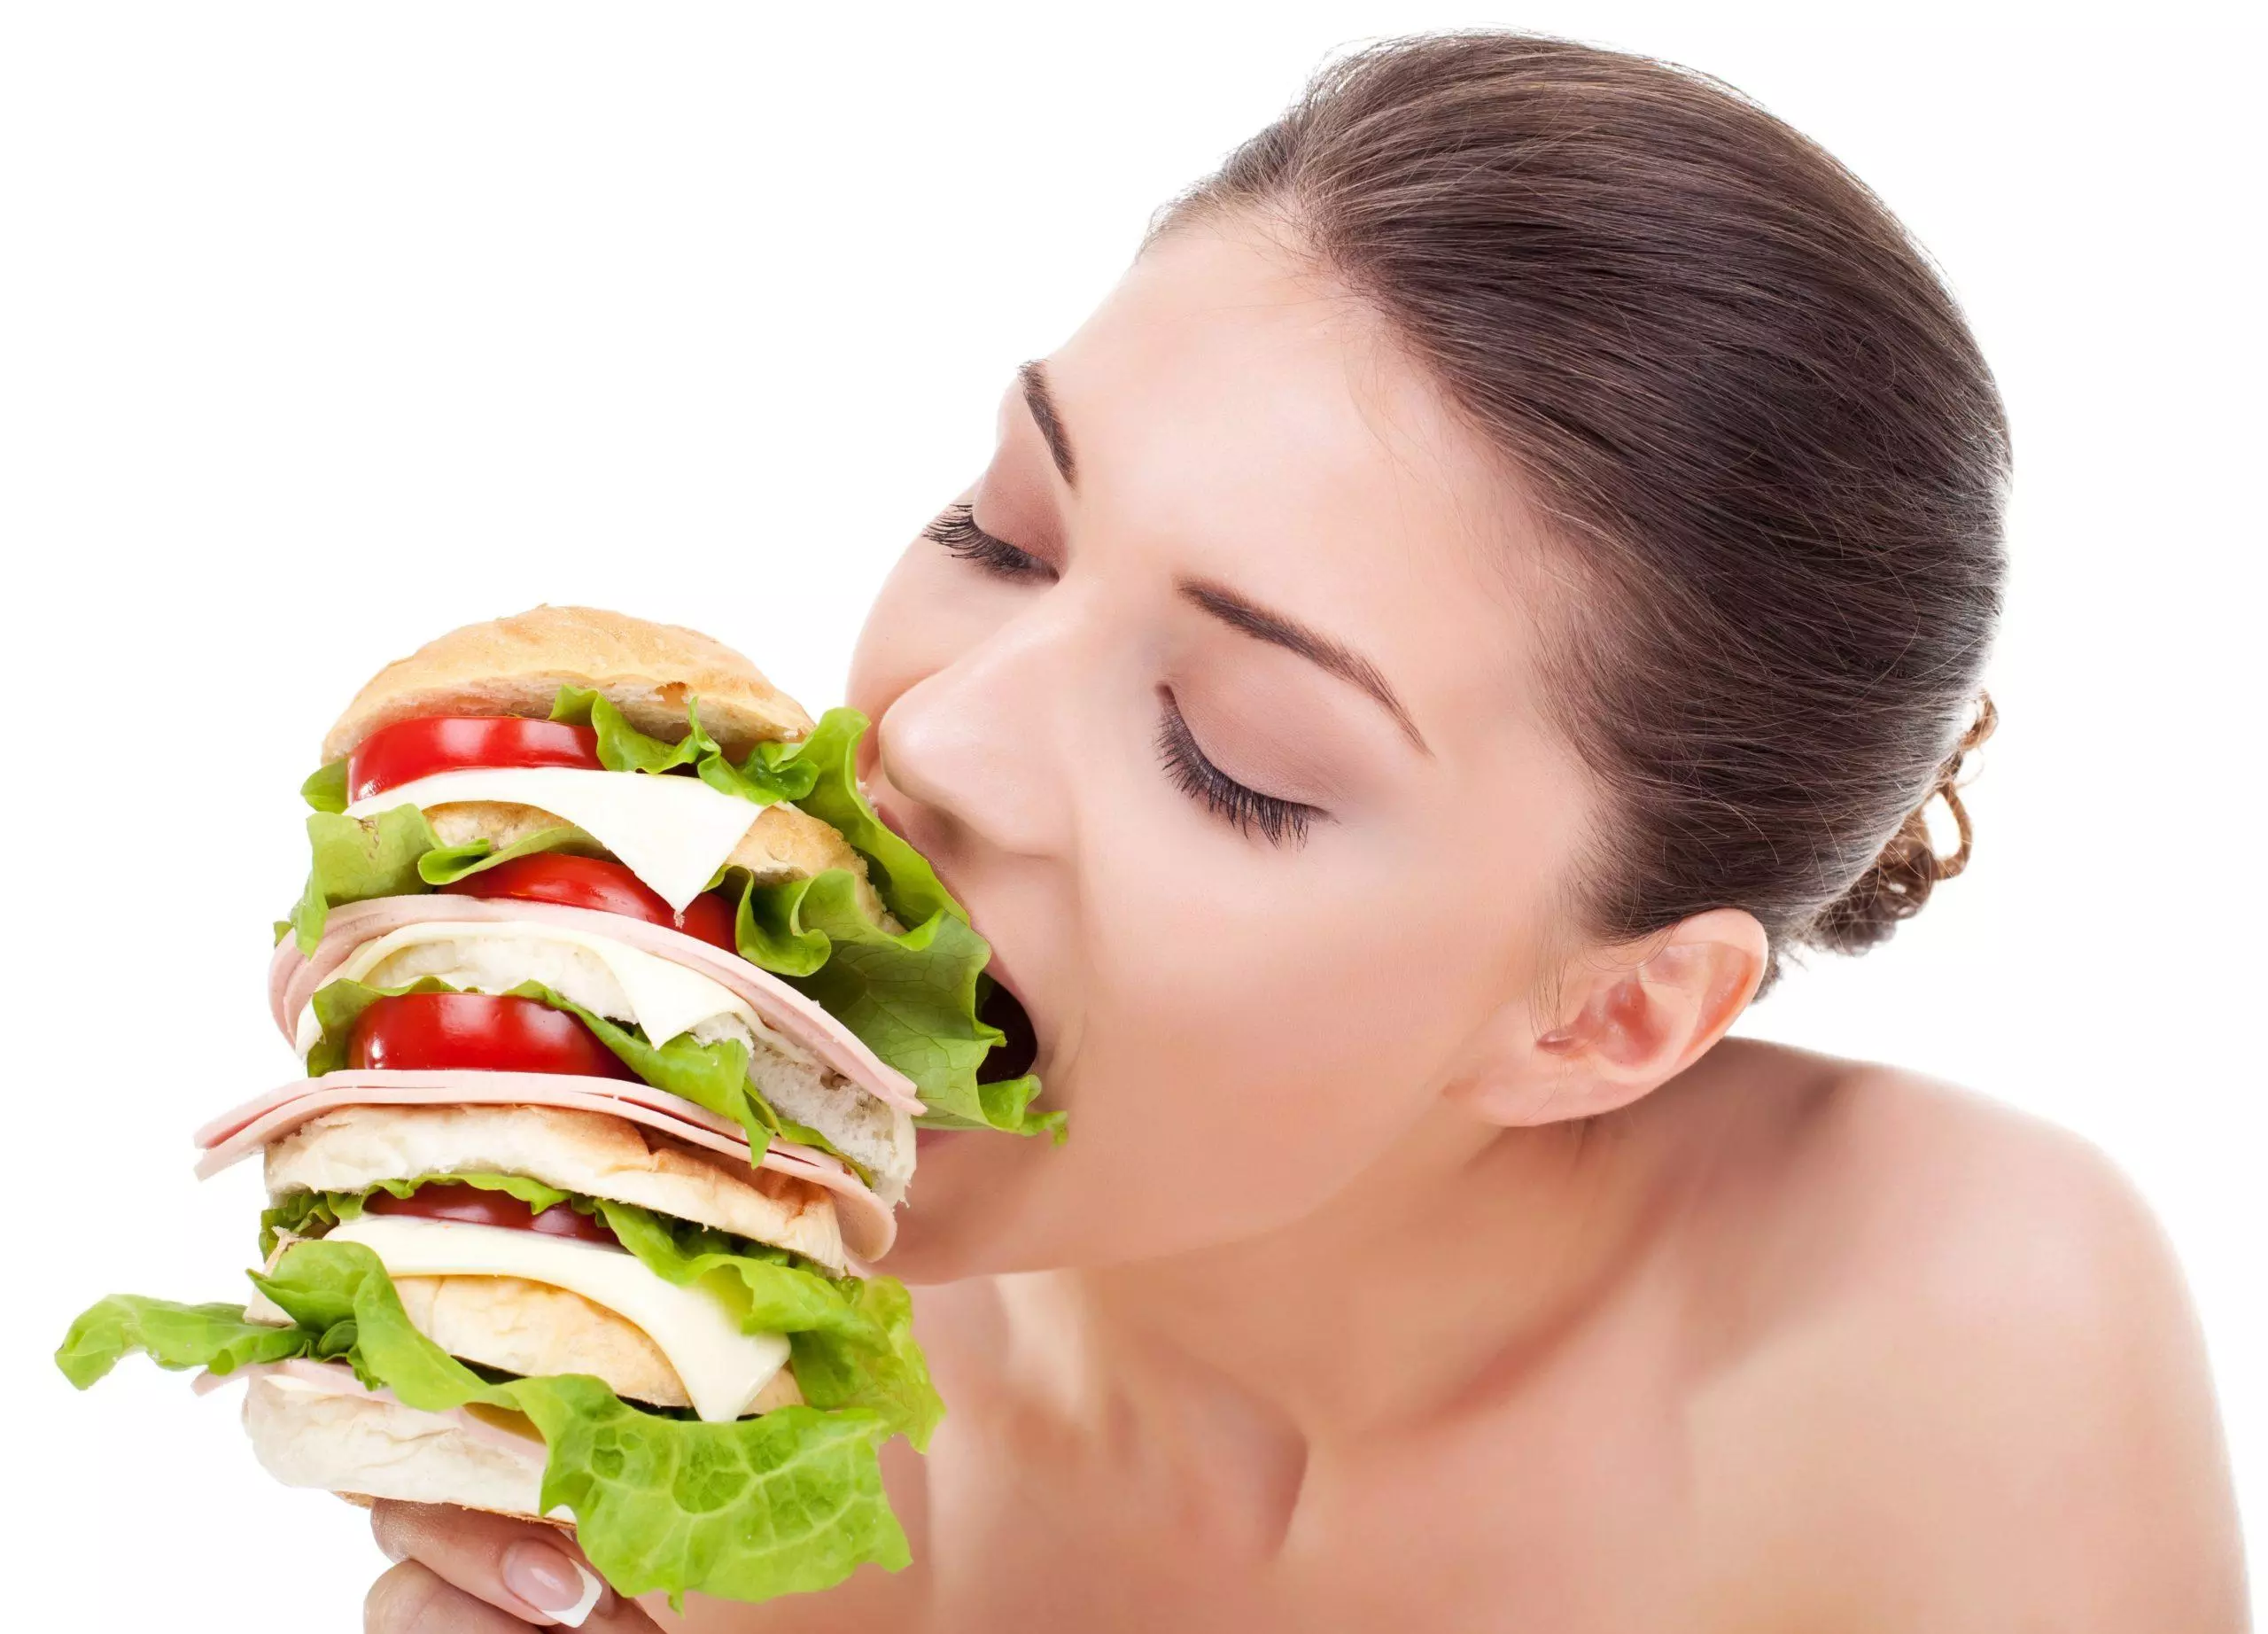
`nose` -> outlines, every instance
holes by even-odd
[[[1070,783],[1077,669],[1069,662],[1076,637],[1061,620],[1036,611],[1004,626],[901,693],[888,707],[875,728],[880,777],[892,791],[924,810],[897,813],[922,848],[962,852],[970,841],[1021,856],[1059,856],[1068,843],[1071,822]]]

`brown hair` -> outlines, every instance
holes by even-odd
[[[1512,460],[1574,564],[1575,588],[1552,647],[1559,724],[1607,795],[1613,819],[1594,840],[1582,908],[1599,933],[1635,938],[1720,905],[1753,912],[1779,951],[1802,942],[1851,952],[1882,939],[1969,859],[1970,830],[1953,780],[1992,719],[1977,689],[2005,575],[2000,525],[2010,455],[1993,381],[1951,295],[1885,206],[1827,153],[1724,83],[1675,66],[1540,36],[1482,32],[1387,42],[1328,66],[1297,104],[1161,217],[1159,231],[1220,209],[1278,217],[1351,289],[1368,300],[1480,431]],[[1939,858],[1921,813],[1939,795],[1953,807],[1960,848]]]

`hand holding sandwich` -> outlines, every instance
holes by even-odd
[[[375,1582],[365,1602],[365,1634],[503,1634],[529,1626],[573,1626],[593,1634],[656,1630],[657,1625],[636,1604],[612,1592],[567,1541],[543,1526],[446,1506],[384,1502],[373,1507],[372,1529],[380,1548],[396,1564]]]

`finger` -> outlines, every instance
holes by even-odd
[[[424,1506],[381,1501],[372,1510],[373,1532],[382,1551],[395,1560],[415,1560],[458,1589],[527,1623],[603,1629],[617,1600],[563,1534],[550,1527],[448,1506]]]
[[[393,1566],[375,1582],[365,1599],[364,1634],[526,1634],[527,1623],[456,1589],[425,1567],[413,1560]]]

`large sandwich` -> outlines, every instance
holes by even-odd
[[[865,1561],[902,1566],[907,1545],[882,1494],[877,1451],[897,1434],[921,1446],[938,1416],[901,1286],[869,1269],[888,1252],[915,1163],[914,1124],[1060,1132],[984,1011],[988,949],[920,856],[874,817],[853,772],[862,718],[836,710],[815,723],[742,657],[695,633],[584,609],[548,609],[454,632],[379,673],[332,729],[307,784],[311,871],[271,963],[270,1007],[305,1075],[199,1130],[200,1175],[261,1154],[268,1194],[250,1303],[190,1305],[118,1295],[80,1318],[57,1359],[82,1388],[135,1350],[212,1382],[246,1376],[245,1420],[262,1464],[286,1482],[572,1522],[585,1552],[621,1593],[693,1591],[747,1599],[827,1586]]]

